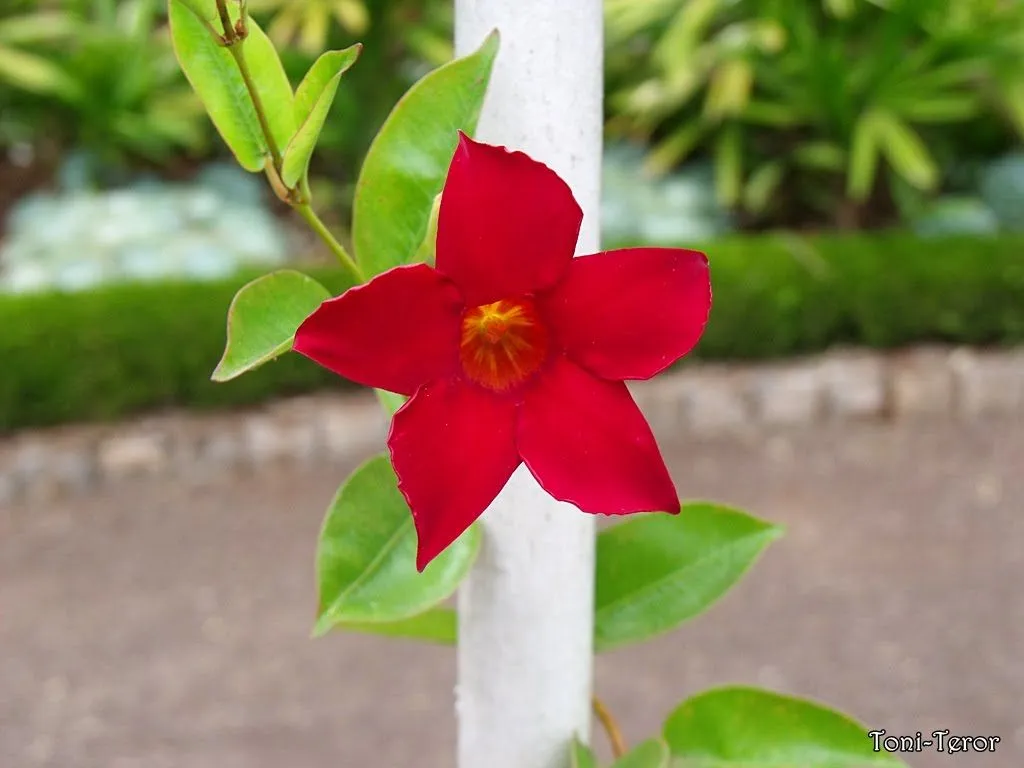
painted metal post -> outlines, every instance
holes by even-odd
[[[591,690],[594,557],[594,519],[545,495],[525,468],[520,467],[483,517],[485,543],[479,561],[459,594],[458,699],[458,768],[566,768],[570,738],[589,736]],[[501,45],[476,139],[517,149],[549,165],[568,182],[585,214],[577,254],[598,251],[601,152],[602,146],[603,25],[601,0],[455,0],[456,50],[460,56],[474,50],[494,27],[500,30]]]

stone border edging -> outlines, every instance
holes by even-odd
[[[761,364],[693,364],[651,380],[630,385],[638,403],[658,432],[674,431],[701,436],[714,436],[765,427],[796,427],[831,421],[933,418],[1024,417],[1024,347],[990,352],[964,348],[921,347],[888,353],[843,349],[808,358]],[[0,507],[17,500],[38,501],[64,494],[75,494],[140,475],[212,477],[227,471],[245,471],[280,462],[305,464],[354,456],[383,447],[388,421],[369,393],[330,393],[289,399],[245,411],[209,414],[173,412],[116,424],[72,426],[26,432],[0,439]]]

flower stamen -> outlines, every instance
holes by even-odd
[[[467,376],[476,383],[494,391],[506,391],[523,382],[540,368],[547,355],[547,332],[532,301],[526,298],[511,300],[503,300],[467,309],[463,316],[460,346],[460,359]]]

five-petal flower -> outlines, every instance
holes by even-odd
[[[387,442],[401,491],[410,505],[418,536],[417,568],[421,570],[478,518],[522,462],[549,494],[590,513],[619,514],[647,511],[680,512],[678,496],[649,427],[623,381],[653,377],[691,350],[703,333],[712,301],[707,258],[697,251],[662,248],[623,249],[572,259],[583,215],[568,186],[552,170],[522,153],[480,143],[461,135],[440,200],[435,267],[424,264],[396,267],[320,306],[296,331],[294,349],[336,373],[361,384],[412,396],[395,415]]]

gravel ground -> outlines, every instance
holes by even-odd
[[[314,603],[311,558],[322,511],[348,467],[278,470],[208,482],[137,481],[86,499],[28,505],[0,511],[0,768],[406,768],[451,768],[454,732],[451,714],[454,661],[452,650],[348,634],[309,640]],[[1008,420],[968,425],[841,426],[692,444],[663,441],[682,494],[734,503],[787,526],[789,534],[767,552],[750,577],[702,618],[646,646],[602,656],[597,663],[597,687],[634,741],[653,733],[675,701],[711,685],[740,681],[825,700],[894,735],[947,728],[955,733],[1001,737],[995,754],[950,756],[927,752],[906,757],[914,768],[947,766],[1013,768],[1024,766],[1024,491],[1024,425]]]

